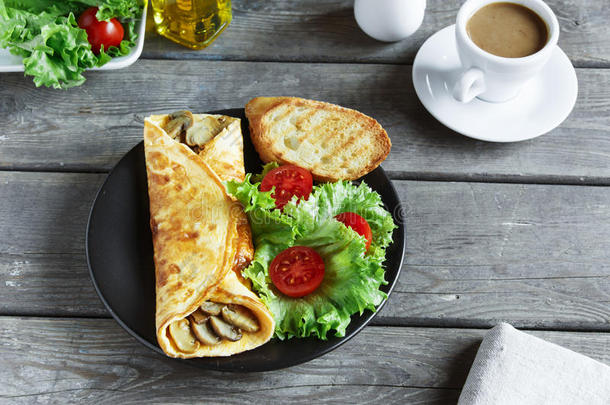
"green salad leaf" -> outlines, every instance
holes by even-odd
[[[249,218],[256,250],[253,262],[243,272],[244,276],[252,281],[253,286],[272,313],[276,322],[275,334],[279,339],[314,336],[324,340],[332,330],[335,336],[344,336],[352,314],[374,309],[387,296],[378,288],[385,283],[382,263],[385,259],[385,250],[391,242],[392,231],[395,227],[390,213],[384,209],[380,196],[364,183],[357,185],[351,182],[326,183],[315,186],[308,200],[297,202],[295,197],[281,211],[276,209],[272,193],[259,191],[261,176],[248,175],[243,183],[232,181],[226,184],[228,192],[234,196],[242,203]],[[277,254],[290,247],[299,245],[314,248],[322,257],[325,263],[325,273],[323,283],[312,293],[300,298],[291,298],[278,291],[272,283],[268,273],[270,263]],[[364,217],[371,227],[373,239],[370,249],[366,252],[364,238],[334,218],[337,214],[347,211],[355,212]],[[267,165],[264,173],[274,167]]]
[[[80,85],[85,81],[83,74],[85,69],[102,66],[114,57],[126,55],[135,44],[137,37],[135,30],[136,18],[141,15],[143,5],[137,0],[67,0],[63,1],[41,0],[0,0],[0,47],[8,48],[11,53],[22,56],[26,75],[33,76],[36,86],[45,86],[64,89]],[[125,38],[118,47],[111,47],[107,50],[102,50],[98,56],[92,52],[85,30],[78,27],[77,16],[90,6],[100,7],[96,16],[101,20],[117,17],[122,24],[126,33]]]

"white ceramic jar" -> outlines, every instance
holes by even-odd
[[[413,34],[420,26],[423,20],[426,6],[426,0],[355,0],[354,7],[354,13],[356,21],[362,30],[368,35],[380,41],[392,42],[401,40]]]

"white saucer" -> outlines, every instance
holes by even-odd
[[[415,58],[412,75],[416,92],[423,105],[433,116],[446,126],[457,132],[472,138],[495,142],[511,142],[531,139],[551,131],[567,118],[575,104],[578,90],[577,78],[574,68],[565,53],[558,47],[539,76],[526,84],[517,97],[504,103],[489,103],[477,99],[465,104],[456,101],[452,95],[453,86],[462,70],[456,48],[454,24],[441,30],[433,35],[422,45]]]

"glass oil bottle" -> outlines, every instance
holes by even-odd
[[[232,18],[231,5],[231,0],[152,0],[153,14],[157,32],[161,35],[173,41],[192,49],[202,49],[211,44],[229,24]]]

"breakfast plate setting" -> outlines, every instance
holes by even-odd
[[[338,347],[359,332],[382,307],[398,279],[405,249],[405,232],[400,201],[389,179],[378,165],[390,149],[389,139],[379,124],[363,114],[330,104],[295,98],[255,98],[243,109],[224,110],[208,114],[195,114],[185,111],[147,117],[142,141],[119,161],[100,189],[91,210],[87,232],[87,256],[92,280],[102,301],[119,324],[150,349],[204,368],[228,371],[263,371],[286,367],[308,361]],[[338,125],[348,121],[356,124],[336,139],[319,138],[311,126]],[[354,135],[380,145],[357,162],[342,159],[360,147],[349,139]],[[285,129],[288,124],[293,129],[286,138],[275,139],[276,131]],[[339,159],[330,161],[326,153],[332,149]],[[325,153],[318,157],[321,143],[326,143]],[[294,180],[309,177],[309,185]]]
[[[266,371],[306,362],[339,346],[360,331],[382,307],[397,280],[405,251],[405,232],[398,195],[380,165],[390,153],[391,140],[377,120],[346,107],[295,97],[255,97],[242,108],[206,114],[182,110],[145,117],[142,141],[116,165],[101,188],[91,210],[87,232],[87,259],[94,286],[109,311],[127,331],[152,350],[210,369],[230,371]],[[577,93],[576,74],[566,55],[558,48],[559,22],[548,6],[535,0],[524,0],[524,5],[471,0],[461,7],[454,25],[437,32],[424,43],[414,61],[413,80],[417,95],[431,114],[448,127],[475,139],[498,142],[522,141],[546,133],[564,120],[574,106]]]
[[[5,124],[0,135],[0,331],[0,401],[69,404],[177,403],[307,403],[509,405],[610,405],[610,248],[610,119],[609,0],[568,1],[556,0],[319,0],[315,2],[246,0],[0,0],[0,114]]]

